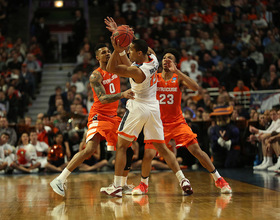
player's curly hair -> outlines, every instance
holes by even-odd
[[[169,48],[165,50],[164,49],[163,58],[165,54],[170,53],[173,55],[174,55],[176,60],[174,61],[177,63],[179,63],[181,57],[179,52],[177,52],[179,51],[173,48]]]

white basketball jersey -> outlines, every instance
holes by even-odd
[[[145,62],[141,64],[133,63],[132,66],[136,66],[141,69],[144,74],[145,74],[146,78],[142,83],[135,83],[133,79],[131,78],[129,79],[130,81],[132,91],[135,93],[135,100],[137,101],[146,102],[157,101],[156,96],[157,84],[157,80],[156,75],[159,65],[158,61],[155,55],[153,54],[152,54],[148,56],[150,60],[149,62]]]

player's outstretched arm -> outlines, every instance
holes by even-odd
[[[108,17],[104,19],[104,23],[106,24],[106,28],[111,32],[113,32],[117,29],[117,25],[113,18],[112,17]]]
[[[91,74],[90,79],[90,84],[91,86],[94,90],[98,98],[102,104],[104,104],[111,103],[123,98],[127,98],[129,99],[134,97],[134,93],[132,91],[130,92],[127,91],[115,94],[106,94],[105,89],[101,82],[102,82],[102,78],[101,74],[97,71],[95,71]]]
[[[192,79],[183,73],[177,68],[175,64],[171,59],[167,59],[167,64],[169,68],[170,71],[177,74],[179,78],[180,83],[182,83],[186,85],[186,86],[194,91],[197,91],[199,87],[199,85]]]
[[[140,83],[144,81],[146,77],[144,73],[138,68],[134,66],[121,65],[120,66],[118,62],[120,55],[119,53],[124,49],[120,47],[121,46],[115,44],[115,39],[112,35],[111,39],[112,45],[113,45],[115,50],[114,51],[108,62],[106,67],[107,71],[115,74],[119,76],[129,78],[133,78],[136,83]]]

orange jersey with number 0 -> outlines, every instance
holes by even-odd
[[[89,117],[89,119],[92,119],[96,114],[100,114],[108,116],[113,116],[117,115],[117,109],[119,104],[119,100],[111,103],[103,104],[100,102],[94,89],[92,87],[94,102],[90,110]],[[105,89],[105,93],[109,95],[110,94],[115,94],[120,93],[120,78],[115,74],[110,73],[104,70],[102,70],[99,66],[99,68],[95,70],[97,71],[101,74],[103,78],[102,83]]]

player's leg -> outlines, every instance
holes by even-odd
[[[210,172],[211,172],[216,169],[215,168],[209,157],[205,152],[201,150],[200,146],[196,143],[191,145],[187,148],[192,155],[198,159],[202,166],[208,170]]]
[[[128,148],[131,144],[132,140],[127,140],[119,136],[118,139],[116,150],[115,169],[114,182],[108,187],[102,187],[100,190],[101,193],[104,193],[111,196],[118,197],[122,197],[122,183],[123,179],[124,171],[126,164],[127,160],[126,153]]]
[[[189,181],[184,175],[180,168],[175,156],[174,153],[169,150],[165,144],[166,143],[160,143],[152,142],[159,153],[164,159],[170,168],[172,169],[176,176],[178,180],[183,191],[189,195],[191,195],[193,192],[192,188]]]
[[[130,195],[131,194],[134,187],[133,185],[129,185],[127,184],[127,180],[128,174],[131,169],[132,164],[132,160],[134,153],[132,147],[128,147],[127,151],[126,152],[126,164],[123,172],[122,181],[121,185],[123,190],[122,193],[128,195]]]
[[[215,181],[215,185],[219,188],[220,188],[222,193],[230,193],[232,192],[231,188],[227,182],[225,181],[223,177],[221,177],[219,173],[214,166],[209,157],[204,151],[203,152],[198,144],[199,143],[194,143],[187,148],[193,156],[197,158],[203,167],[207,169],[212,176]]]
[[[65,188],[64,186],[67,178],[75,168],[76,168],[87,158],[93,154],[96,150],[100,141],[100,134],[96,133],[92,139],[87,142],[85,149],[82,150],[75,154],[71,161],[69,162],[67,166],[58,177],[55,178],[50,184],[54,191],[58,194],[62,196],[65,196]]]
[[[151,165],[152,161],[156,154],[156,150],[150,147],[148,147],[146,146],[150,144],[146,144],[145,149],[144,156],[142,161],[141,174],[141,181],[139,185],[133,189],[132,194],[135,195],[139,195],[144,194],[148,192],[148,185],[149,177],[151,169]]]

